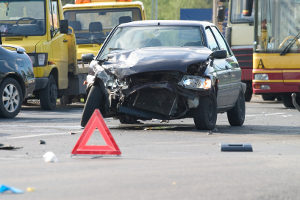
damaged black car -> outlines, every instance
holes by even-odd
[[[190,21],[170,21],[141,21],[122,24],[113,29],[95,58],[91,54],[83,55],[82,60],[90,63],[89,72],[87,79],[88,85],[87,89],[88,95],[82,115],[81,125],[84,127],[95,109],[99,109],[104,117],[111,117],[118,118],[121,123],[137,123],[137,120],[146,120],[155,119],[168,120],[184,118],[193,118],[195,125],[197,129],[211,130],[215,128],[218,113],[227,112],[228,120],[231,126],[240,126],[244,123],[245,115],[245,102],[244,98],[245,86],[241,81],[241,71],[237,61],[224,38],[216,26],[208,22]]]

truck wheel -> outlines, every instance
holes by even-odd
[[[85,126],[89,120],[95,109],[100,109],[101,101],[103,99],[104,95],[100,87],[101,86],[96,85],[94,86],[92,86],[90,90],[85,104],[84,107],[82,115],[81,124],[82,127],[86,127]]]
[[[282,95],[282,99],[283,103],[286,108],[294,108],[294,106],[292,102],[292,98],[290,94],[284,94],[286,95]]]
[[[19,112],[21,108],[22,100],[23,100],[22,91],[20,85],[16,80],[11,78],[7,78],[1,83],[0,88],[1,99],[0,102],[0,115],[3,117],[8,118],[12,118],[16,116]]]
[[[52,75],[50,75],[47,86],[42,90],[41,91],[39,97],[40,95],[40,104],[42,109],[47,110],[54,110],[56,107],[57,98],[58,94],[58,90],[55,79],[54,78]]]
[[[72,96],[64,95],[60,98],[60,103],[62,106],[66,106],[67,104],[71,104],[72,102]]]
[[[276,97],[274,95],[268,94],[262,94],[262,99],[265,101],[274,101]]]
[[[200,97],[200,100],[199,105],[195,110],[194,116],[193,117],[195,125],[197,129],[206,130],[210,130],[214,129],[216,124],[217,118],[217,104],[216,97],[214,93],[213,93],[208,96],[206,96]]]
[[[243,93],[240,93],[239,97],[238,98],[234,107],[228,111],[227,112],[227,117],[229,122],[231,126],[242,126],[244,122],[245,118],[245,99]]]
[[[250,102],[251,100],[253,91],[252,90],[252,86],[250,85],[249,87],[248,83],[246,88],[245,95],[245,100],[246,102]]]

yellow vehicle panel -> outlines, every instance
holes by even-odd
[[[281,70],[288,69],[299,69],[300,57],[298,53],[290,53],[283,56],[279,56],[281,55],[278,53],[254,53],[253,58],[253,68],[256,69],[283,69]]]
[[[107,10],[107,9],[111,10],[125,8],[135,8],[141,11],[140,12],[141,16],[136,14],[132,13],[132,19],[139,18],[142,20],[145,20],[145,13],[143,3],[139,1],[133,2],[96,2],[92,3],[74,4],[68,4],[63,7],[65,13],[69,11],[79,12],[84,11],[86,12],[96,10]],[[102,43],[98,42],[97,43],[93,41],[86,38],[87,41],[83,42],[84,43],[77,42],[77,60],[81,60],[83,54],[91,53],[97,55],[101,47]],[[88,27],[87,29],[88,23],[85,19],[81,23],[79,31],[74,28],[76,36],[82,38],[89,36],[85,36],[91,32]],[[103,34],[102,41],[109,33],[114,26],[108,25],[108,26],[104,23],[103,26],[101,24],[101,34]],[[69,26],[72,26],[70,22],[77,21],[74,14],[74,16],[70,16],[69,21]],[[113,23],[109,21],[103,21],[109,23],[107,24]],[[106,17],[109,18],[109,16]]]

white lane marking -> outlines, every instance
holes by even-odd
[[[250,117],[265,116],[273,116],[277,115],[285,117],[283,116],[294,116],[292,115],[286,115],[286,113],[259,113],[257,114],[246,114],[246,117]]]
[[[67,133],[51,133],[47,134],[42,134],[28,135],[22,136],[12,137],[8,137],[5,139],[20,139],[27,138],[42,137],[47,136],[62,135],[67,135]]]

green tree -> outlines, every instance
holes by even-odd
[[[180,19],[180,8],[212,8],[212,1],[210,0],[158,0],[158,19],[166,19],[170,20],[175,19]],[[145,7],[147,18],[147,19],[151,19],[152,4],[152,0],[141,0],[143,3]],[[157,0],[153,0],[154,5],[153,6],[153,19],[155,16],[155,1]]]

